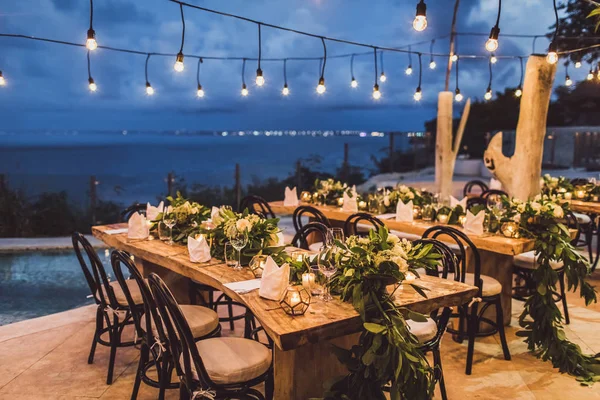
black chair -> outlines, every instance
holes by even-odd
[[[480,197],[485,201],[487,201],[490,196],[498,196],[502,197],[503,196],[508,197],[508,195],[505,191],[497,189],[490,189],[483,192]]]
[[[589,184],[591,182],[586,178],[573,178],[575,179],[571,179],[570,182],[573,186],[584,186]]]
[[[127,222],[134,213],[140,212],[145,214],[147,206],[148,205],[138,203],[134,203],[136,204],[131,205],[121,212],[120,217],[122,222]]]
[[[480,190],[481,191],[477,194],[480,195],[486,191],[490,189],[489,188],[487,184],[480,180],[473,180],[466,183],[463,189],[463,197],[465,197],[474,194],[472,191],[475,188],[479,188]]]
[[[485,207],[487,206],[487,202],[481,197],[471,197],[467,199],[467,201],[466,206],[467,210],[471,210],[473,207],[477,206],[481,206]]]
[[[272,400],[274,389],[272,359],[272,353],[265,345],[249,339],[232,337],[224,338],[211,338],[195,341],[189,326],[179,306],[168,288],[158,275],[151,273],[148,279],[150,288],[157,305],[159,313],[165,327],[163,340],[169,344],[171,353],[176,361],[175,368],[180,379],[180,399],[213,398],[234,398]],[[265,383],[265,396],[251,387]],[[228,373],[232,367],[238,369],[233,378]]]
[[[303,225],[302,218],[307,217],[309,222],[318,222],[323,224],[330,228],[333,227],[332,226],[329,220],[321,211],[314,207],[305,205],[301,205],[294,210],[292,218],[296,234],[302,229]]]
[[[309,236],[315,234],[320,235],[322,239],[322,243],[328,242],[329,236],[329,228],[324,224],[320,222],[311,222],[304,225],[300,228],[295,235],[292,240],[291,245],[305,250],[309,250]]]
[[[189,296],[190,304],[195,305],[201,304],[202,305],[212,309],[218,313],[219,306],[227,306],[227,316],[219,317],[220,322],[228,323],[231,331],[235,330],[235,321],[240,320],[245,318],[247,311],[246,307],[243,304],[233,301],[230,297],[223,293],[218,296],[216,300],[214,298],[216,290],[210,286],[194,280],[189,280]],[[234,312],[234,306],[243,307],[243,312],[236,314]]]
[[[252,195],[250,195],[243,198],[240,202],[239,208],[239,212],[243,212],[246,208],[250,213],[258,215],[264,218],[275,218],[275,215],[267,201],[263,197]]]
[[[384,227],[384,223],[380,220],[369,213],[364,213],[361,212],[350,215],[344,223],[344,232],[347,237],[353,235],[366,236],[367,232],[359,229],[359,225],[362,221],[365,224],[372,226],[372,229],[379,229],[380,227]]]
[[[74,249],[93,297],[97,305],[96,318],[96,326],[88,359],[88,365],[93,363],[97,343],[110,348],[110,354],[106,384],[112,384],[115,359],[117,348],[136,345],[137,340],[124,342],[120,339],[125,326],[133,324],[132,318],[137,318],[143,311],[143,302],[139,294],[134,296],[133,300],[136,305],[135,309],[131,308],[128,303],[126,297],[117,280],[111,283],[97,254],[87,239],[81,233],[75,232],[71,235]],[[102,334],[108,333],[108,341],[102,339]]]
[[[535,283],[533,275],[537,267],[537,261],[535,251],[531,251],[514,257],[513,266],[513,272],[517,277],[516,283],[512,289],[512,298],[522,301],[526,301],[537,289]],[[565,287],[564,277],[565,273],[564,265],[558,262],[551,261],[550,264],[552,268],[558,276],[559,288],[560,292],[554,292],[553,295],[555,302],[562,302],[566,324],[570,324],[570,320],[569,315]],[[576,236],[571,242],[574,246],[579,240],[580,233],[578,221],[574,213],[568,211],[565,216],[567,226],[572,229],[576,229],[578,232]]]
[[[470,376],[472,369],[475,337],[487,336],[499,333],[505,360],[511,359],[505,334],[503,312],[501,301],[502,286],[497,280],[481,274],[481,262],[479,252],[467,235],[457,229],[447,226],[435,226],[424,232],[423,238],[437,239],[443,237],[445,241],[457,246],[458,256],[458,261],[455,265],[456,271],[452,274],[447,273],[447,278],[476,286],[478,290],[477,297],[481,298],[483,305],[478,313],[478,303],[474,302],[469,313],[469,305],[458,306],[458,313],[451,316],[459,318],[459,330],[448,329],[448,331],[457,334],[459,342],[462,342],[465,332],[468,338],[468,349],[466,367],[466,374]],[[490,305],[495,305],[496,313],[496,320],[494,321],[482,316]],[[467,273],[467,264],[466,251],[467,247],[471,249],[473,262],[473,273]],[[479,332],[479,326],[482,321],[488,324],[494,328],[489,332]]]

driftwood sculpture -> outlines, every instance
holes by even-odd
[[[439,92],[438,101],[436,144],[435,175],[435,180],[437,191],[444,198],[448,198],[452,193],[452,181],[456,159],[460,146],[470,109],[470,99],[467,99],[457,132],[455,136],[453,134],[453,100],[454,94],[449,91]]]
[[[556,64],[548,64],[544,56],[533,55],[528,58],[526,68],[518,122],[516,130],[515,151],[513,157],[505,157],[502,152],[502,132],[497,133],[491,140],[484,154],[484,163],[491,172],[502,184],[503,188],[509,195],[522,200],[526,200],[533,197],[540,192],[540,181],[543,152],[543,147],[546,130],[546,121],[556,68]]]

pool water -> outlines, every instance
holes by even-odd
[[[93,303],[93,299],[87,297],[90,293],[81,268],[73,250],[46,251],[0,254],[0,326],[27,319],[46,315],[71,309]],[[103,250],[99,250],[98,254],[108,271],[112,271]]]

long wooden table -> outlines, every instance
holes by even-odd
[[[572,200],[568,203],[570,203],[570,208],[574,211],[590,214],[600,215],[600,202],[590,202],[578,200]]]
[[[535,240],[523,238],[507,238],[503,236],[493,234],[475,235],[465,232],[478,250],[481,258],[481,272],[498,280],[502,286],[502,304],[505,325],[510,325],[512,310],[512,286],[513,256],[519,254],[533,250]],[[412,234],[421,235],[429,228],[436,224],[419,220],[411,222],[400,222],[393,219],[382,219],[383,223],[391,230]],[[338,221],[345,221],[352,213],[335,206],[316,206],[328,219]],[[268,203],[277,215],[285,215],[292,214],[296,207],[284,206],[282,201]],[[442,235],[439,240],[446,240]],[[492,307],[490,312],[495,313]],[[458,229],[463,230],[459,227],[452,226]],[[495,321],[495,316],[490,315]]]
[[[304,399],[323,396],[322,384],[330,378],[346,373],[345,367],[339,363],[331,351],[331,343],[348,348],[357,342],[357,334],[362,328],[361,320],[351,304],[336,300],[326,303],[314,298],[305,316],[291,317],[276,307],[276,302],[260,298],[257,290],[240,295],[224,285],[228,283],[254,279],[248,268],[236,272],[221,261],[213,259],[207,263],[199,264],[190,262],[186,247],[178,245],[170,246],[158,240],[127,240],[127,233],[109,234],[107,230],[125,228],[125,224],[92,227],[93,235],[111,247],[126,251],[133,255],[138,267],[145,276],[154,271],[164,278],[171,288],[181,284],[181,277],[190,278],[209,285],[224,292],[234,300],[243,304],[251,310],[274,343],[275,399]],[[423,298],[411,288],[405,287],[397,297],[397,304],[425,314],[437,308],[460,305],[470,301],[477,292],[475,287],[452,281],[424,276],[417,283],[427,289],[427,298]]]

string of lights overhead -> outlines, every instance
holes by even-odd
[[[491,100],[493,96],[492,87],[492,82],[493,76],[492,65],[491,58],[488,64],[489,66],[489,81],[488,85],[484,98],[487,101]]]
[[[520,64],[520,77],[519,84],[517,88],[514,93],[515,97],[519,98],[520,97],[522,96],[522,88],[524,76],[524,69],[523,58],[521,57],[519,58]]]

